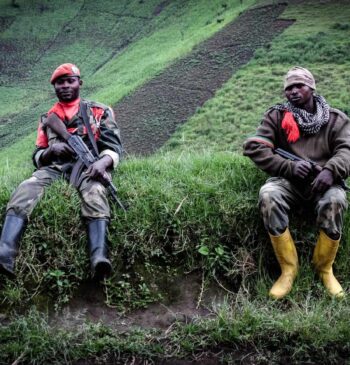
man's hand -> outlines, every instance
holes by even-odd
[[[55,143],[50,147],[51,151],[51,154],[56,157],[64,158],[68,158],[67,159],[73,156],[74,154],[74,152],[68,144],[64,142],[57,142],[59,143]]]
[[[111,157],[107,155],[106,155],[102,157],[102,158],[90,165],[86,171],[86,174],[91,178],[95,180],[99,180],[102,181],[108,179],[109,179],[108,175],[106,172],[107,168],[111,166],[113,163],[113,161]]]
[[[74,155],[74,151],[64,142],[59,142],[53,144],[45,150],[42,154],[40,158],[42,164],[45,165],[49,165],[55,157],[58,157],[64,160],[64,159],[68,160]]]
[[[333,185],[334,181],[334,179],[332,171],[328,169],[322,169],[322,170],[317,176],[312,183],[312,193],[322,193],[324,192]]]
[[[311,163],[310,163],[306,161],[296,161],[298,162],[294,162],[292,172],[293,176],[301,179],[305,179],[312,171],[313,169]]]

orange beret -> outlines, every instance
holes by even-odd
[[[60,77],[65,76],[76,76],[80,77],[80,71],[76,65],[69,63],[64,63],[66,64],[62,64],[56,68],[52,75],[50,80],[51,84],[54,84],[55,80]]]

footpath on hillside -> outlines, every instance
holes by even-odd
[[[277,19],[286,7],[286,2],[253,8],[244,12],[234,21],[230,23],[210,38],[198,46],[187,56],[172,64],[160,74],[123,99],[114,108],[123,138],[125,151],[129,154],[140,155],[147,155],[153,153],[163,145],[175,131],[177,127],[187,121],[189,117],[193,115],[198,107],[202,106],[207,100],[213,97],[215,93],[238,69],[252,58],[257,49],[267,45],[288,26],[292,24],[294,20]]]

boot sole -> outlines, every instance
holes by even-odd
[[[102,281],[104,278],[108,278],[111,274],[112,270],[111,264],[108,262],[100,262],[96,264],[94,273],[93,278],[98,281]]]

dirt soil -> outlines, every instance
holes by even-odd
[[[212,311],[208,308],[218,303],[222,302],[225,292],[213,286],[205,289],[201,296],[202,281],[200,273],[191,273],[176,280],[171,292],[176,293],[176,298],[170,300],[166,297],[163,302],[150,304],[146,309],[140,309],[126,314],[120,313],[115,309],[104,304],[105,296],[102,287],[98,287],[95,282],[89,282],[83,283],[74,297],[63,311],[63,313],[57,313],[52,319],[52,324],[69,329],[84,324],[86,320],[97,323],[102,323],[122,332],[134,327],[150,328],[156,328],[165,332],[175,322],[179,322],[188,323],[197,317],[208,317],[212,315]]]
[[[163,145],[180,125],[186,122],[195,112],[197,108],[201,106],[209,99],[213,97],[215,93],[239,68],[250,60],[257,49],[267,45],[288,26],[292,24],[293,20],[277,19],[286,7],[285,3],[253,8],[241,14],[237,19],[226,26],[209,39],[198,46],[186,57],[174,63],[157,76],[118,103],[114,108],[120,126],[126,152],[130,154],[141,155],[147,155],[153,153]]]

